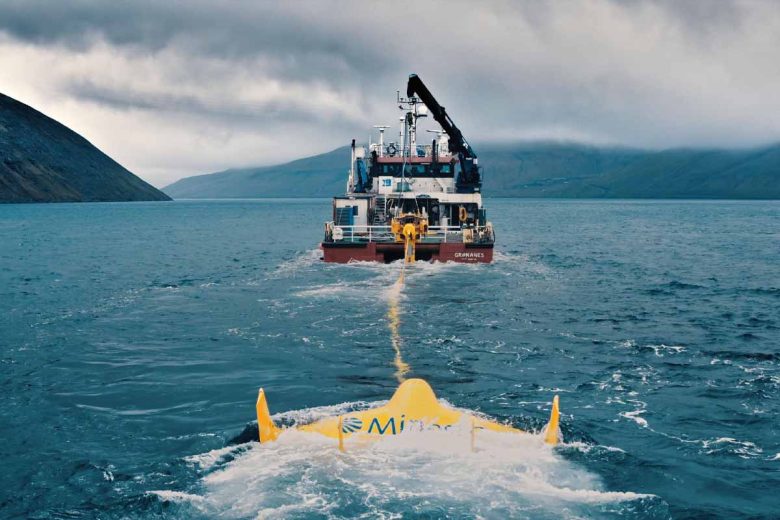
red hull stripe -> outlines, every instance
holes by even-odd
[[[324,252],[323,261],[337,263],[347,263],[352,261],[385,262],[403,258],[403,244],[369,243],[358,244],[332,243],[322,243],[321,248]],[[445,262],[474,263],[491,263],[493,258],[493,244],[483,245],[456,243],[443,243],[439,244],[417,244],[416,251],[418,260],[429,260]]]

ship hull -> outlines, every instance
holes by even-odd
[[[338,242],[322,242],[323,261],[332,263],[367,262],[387,263],[404,258],[404,245],[400,243],[388,243],[366,242],[362,243]],[[467,244],[454,242],[430,244],[421,243],[416,245],[415,252],[417,261],[432,261],[466,263],[491,263],[493,258],[493,244]]]

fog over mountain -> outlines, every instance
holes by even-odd
[[[780,3],[772,0],[721,0],[709,2],[586,0],[575,2],[500,1],[362,2],[209,2],[202,0],[180,3],[141,0],[132,2],[9,0],[0,3],[0,90],[66,124],[150,182],[160,187],[192,173],[247,166],[276,164],[341,146],[354,137],[364,141],[372,124],[396,124],[395,90],[404,88],[408,73],[419,73],[472,142],[554,140],[649,149],[679,148],[757,148],[780,140],[780,59]]]

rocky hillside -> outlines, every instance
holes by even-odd
[[[0,203],[116,201],[154,201],[171,200],[167,195],[142,180],[103,153],[81,136],[65,126],[30,107],[7,96],[0,94]]]

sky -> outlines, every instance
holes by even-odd
[[[398,124],[396,90],[404,91],[408,74],[417,72],[471,142],[553,140],[649,148],[690,147],[752,147],[780,141],[780,0],[728,0],[435,1],[187,1],[96,1],[0,0],[0,90],[69,126],[133,172],[160,188],[182,177],[230,168],[272,164],[323,152],[348,144],[353,137],[365,142],[373,124]]]

